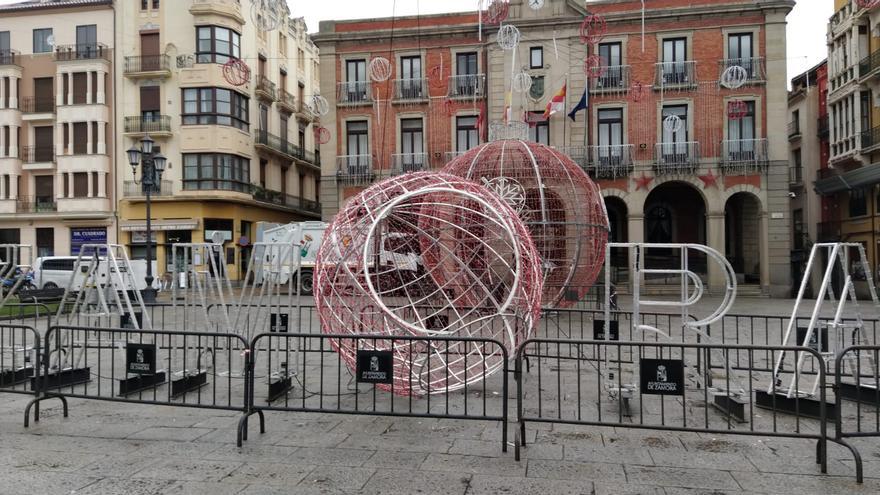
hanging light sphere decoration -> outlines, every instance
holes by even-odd
[[[645,87],[642,82],[637,80],[638,81],[633,82],[630,88],[630,100],[635,103],[641,102],[644,96],[645,92]]]
[[[725,69],[722,73],[720,80],[720,84],[727,89],[737,89],[743,86],[748,81],[748,73],[744,67],[738,65],[734,65]]]
[[[584,62],[584,71],[587,78],[596,79],[603,76],[608,70],[607,64],[603,57],[596,55],[589,55]]]
[[[488,25],[496,25],[506,20],[509,14],[509,0],[492,0],[488,6],[486,12],[485,23]]]
[[[522,93],[528,92],[532,86],[532,80],[531,75],[524,71],[520,71],[520,72],[514,75],[512,82],[512,88],[516,91]]]
[[[511,24],[505,24],[500,27],[497,36],[497,44],[504,50],[510,51],[514,49],[518,46],[520,39],[520,30]]]
[[[581,25],[579,32],[581,41],[585,44],[590,44],[590,45],[598,43],[604,38],[607,31],[607,24],[605,19],[602,15],[587,15]]]
[[[666,131],[671,133],[675,133],[680,131],[683,127],[683,122],[679,116],[675,115],[669,115],[663,119],[663,126]]]
[[[745,101],[741,100],[733,100],[728,103],[728,119],[733,120],[740,120],[744,118],[748,113],[748,105]]]
[[[324,127],[319,126],[314,128],[314,133],[316,142],[321,145],[326,144],[329,142],[332,136],[330,130]]]
[[[312,110],[320,116],[326,116],[329,112],[329,102],[323,96],[319,95],[313,95],[311,105]]]
[[[440,172],[423,172],[393,177],[373,185],[348,201],[326,231],[316,259],[315,298],[322,331],[326,334],[364,334],[385,336],[374,339],[330,339],[331,344],[352,372],[356,371],[357,350],[391,350],[393,357],[393,384],[383,386],[397,395],[420,395],[446,393],[480,381],[504,368],[504,349],[511,354],[531,333],[539,318],[542,283],[540,259],[524,224],[502,198],[479,184]],[[497,340],[503,347],[479,341],[456,341],[394,340],[409,337],[471,337]]]
[[[856,2],[857,6],[861,8],[865,8],[869,9],[877,6],[880,5],[880,0],[856,0]]]
[[[369,76],[372,81],[377,82],[383,82],[389,80],[392,74],[392,69],[390,61],[386,58],[382,57],[376,57],[370,62],[369,71]]]
[[[445,172],[480,183],[497,192],[518,214],[527,227],[541,257],[544,280],[542,303],[543,308],[564,308],[583,298],[594,283],[603,265],[609,230],[608,218],[600,189],[570,157],[556,150],[538,143],[508,139],[491,142],[477,147],[452,161],[444,168]]]

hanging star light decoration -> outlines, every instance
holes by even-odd
[[[717,183],[719,176],[714,175],[711,170],[707,174],[698,176],[698,178],[702,181],[704,185],[704,190],[712,186],[718,188],[718,183]]]
[[[653,181],[654,177],[650,176],[646,176],[643,172],[641,177],[633,179],[636,183],[636,191],[643,189],[647,191],[649,187],[651,182]]]

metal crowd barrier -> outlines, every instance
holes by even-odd
[[[46,303],[10,303],[3,306],[0,316],[0,323],[4,324],[28,326],[43,334],[50,326],[56,310],[52,310]]]
[[[248,345],[245,340],[234,334],[64,326],[54,326],[47,332],[44,342],[45,355],[42,361],[42,379],[31,382],[38,395],[26,406],[25,423],[27,428],[29,410],[45,400],[58,399],[62,402],[64,418],[68,415],[67,398],[73,398],[194,408],[240,411],[244,414],[247,410],[247,388],[250,383],[247,363]]]
[[[878,359],[880,359],[880,345],[869,346],[851,346],[840,353],[835,360],[835,375],[834,388],[838,413],[835,424],[836,430],[836,441],[850,449],[856,458],[857,479],[861,482],[863,478],[863,464],[859,451],[845,439],[880,437],[880,373],[878,373]]]
[[[734,367],[736,357],[743,353],[747,363],[755,362],[760,353],[786,351],[822,363],[822,356],[814,350],[803,347],[748,345],[722,345],[691,343],[542,339],[532,339],[520,345],[515,360],[517,415],[518,427],[515,440],[517,459],[520,447],[525,447],[526,423],[534,422],[720,434],[799,438],[816,441],[816,460],[824,474],[827,470],[827,444],[829,440],[849,446],[827,433],[828,409],[834,405],[827,401],[824,367],[816,365],[819,375],[818,401],[812,401],[799,395],[788,398],[782,393],[768,394],[761,414],[755,414],[758,393],[765,392],[772,382],[770,373],[751,369],[740,371]],[[702,414],[689,414],[688,400],[705,403]],[[698,360],[712,354],[715,358],[713,369],[697,367]],[[817,432],[802,419],[802,415],[813,415],[819,423]],[[742,404],[741,416],[733,412],[732,401]],[[795,388],[801,389],[800,373],[795,372]],[[723,397],[720,403],[726,407],[709,409],[719,403],[715,396]],[[815,377],[804,377],[804,388],[813,381]],[[634,384],[629,395],[624,392],[630,382]],[[719,367],[726,372],[722,378],[717,377]],[[524,373],[524,361],[532,370]]]
[[[0,328],[0,393],[10,393],[37,396],[37,389],[31,386],[32,382],[39,383],[41,375],[39,363],[41,354],[41,341],[39,333],[32,327],[26,326],[2,324]],[[35,412],[35,421],[38,420],[38,408]]]
[[[297,333],[265,333],[255,337],[251,345],[254,386],[250,390],[250,414],[259,414],[262,424],[264,411],[285,411],[489,421],[502,422],[502,450],[507,451],[508,397],[508,355],[503,345],[496,340],[479,338],[349,335]],[[423,369],[435,370],[445,382],[445,387],[431,389],[430,383],[438,376],[429,372],[428,388],[430,392],[419,397],[395,394],[402,389],[394,387],[413,387],[418,379],[410,375],[408,383],[393,382],[382,390],[375,384],[358,382],[333,348],[348,345],[356,349],[401,348],[420,355]],[[485,365],[473,371],[479,359],[462,351],[478,349],[485,354],[500,355],[497,372],[492,375]],[[477,379],[456,390],[450,388],[449,379],[463,374]],[[450,370],[449,360],[463,362],[464,373],[459,369]],[[435,365],[440,362],[445,363],[444,371],[437,371]],[[493,396],[501,398],[500,402],[487,400]]]

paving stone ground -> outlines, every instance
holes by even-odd
[[[252,420],[248,442],[241,448],[235,446],[238,413],[233,412],[70,399],[70,417],[63,419],[58,401],[43,402],[41,420],[26,430],[22,423],[27,396],[0,394],[0,494],[289,494],[541,494],[723,494],[746,493],[783,494],[880,494],[880,437],[854,441],[865,460],[865,484],[855,483],[853,459],[847,450],[830,443],[827,475],[821,474],[815,462],[815,444],[810,440],[686,433],[639,429],[529,423],[521,461],[514,460],[513,447],[501,452],[499,422],[429,419],[291,412],[267,412],[267,433],[261,434]],[[791,302],[758,299],[738,301],[737,311],[746,314],[785,314]]]

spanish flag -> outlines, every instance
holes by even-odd
[[[567,83],[564,83],[561,89],[551,98],[546,107],[544,114],[544,119],[549,119],[551,115],[560,111],[564,110],[566,95]]]

